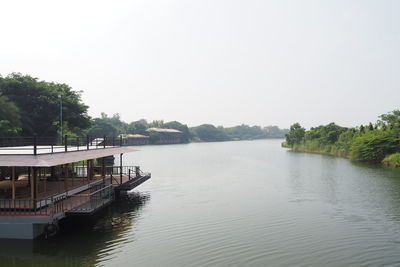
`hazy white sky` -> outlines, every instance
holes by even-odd
[[[177,120],[192,126],[207,123],[230,126],[243,123],[287,127],[296,121],[307,127],[334,122],[346,126],[352,126],[376,120],[378,115],[400,107],[400,1],[300,0],[289,1],[233,0],[204,0],[70,1],[30,1],[0,1],[0,73],[4,76],[12,72],[20,72],[48,81],[67,83],[76,90],[83,90],[83,101],[90,106],[89,115],[98,117],[101,111],[109,114],[120,113],[123,120],[128,122],[142,118],[152,119]]]

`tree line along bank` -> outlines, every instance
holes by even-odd
[[[284,138],[288,130],[273,126],[262,127],[258,126],[249,126],[244,124],[232,127],[225,127],[206,124],[194,127],[190,127],[177,121],[166,122],[159,120],[149,122],[143,119],[128,123],[122,121],[119,114],[109,116],[103,112],[99,118],[91,118],[88,114],[89,107],[82,102],[81,91],[75,91],[66,84],[42,81],[36,78],[18,73],[13,73],[4,77],[0,76],[0,137],[19,136],[33,136],[60,137],[62,127],[62,134],[67,135],[71,138],[84,138],[87,134],[93,138],[106,136],[133,135],[143,135],[149,137],[149,143],[160,143],[163,131],[149,131],[149,129],[174,129],[179,131],[179,142],[175,137],[174,143],[185,143],[193,141],[205,142],[220,141],[261,139],[268,138]],[[61,113],[62,108],[62,121]]]
[[[337,156],[346,157],[352,160],[373,163],[381,163],[387,166],[396,167],[400,167],[400,110],[394,110],[394,111],[381,115],[375,124],[370,123],[351,128],[342,127],[333,123],[326,125],[311,128],[307,130],[298,123],[293,124],[286,136],[286,140],[282,145],[298,151],[328,154]]]

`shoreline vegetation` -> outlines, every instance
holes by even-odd
[[[232,127],[215,126],[210,124],[204,124],[194,127],[190,127],[177,121],[165,122],[161,120],[148,121],[144,119],[137,120],[129,123],[122,121],[118,113],[111,116],[103,113],[97,118],[91,118],[88,114],[89,107],[82,102],[81,91],[73,91],[71,87],[66,84],[42,81],[36,78],[18,73],[13,73],[4,77],[0,76],[0,137],[19,137],[30,136],[57,137],[60,141],[62,135],[67,135],[71,138],[85,138],[86,134],[93,138],[102,138],[103,136],[114,137],[121,136],[125,138],[137,139],[132,144],[164,144],[198,142],[210,142],[282,138],[288,133],[289,129],[281,129],[276,126],[250,126],[244,124]],[[62,102],[62,128],[61,125],[61,100]]]
[[[372,163],[380,163],[385,166],[400,168],[400,110],[394,110],[394,111],[381,115],[375,124],[370,123],[366,126],[362,125],[351,128],[342,127],[333,123],[310,128],[308,131],[298,123],[293,124],[286,136],[286,140],[281,146],[289,148],[295,151],[325,154],[346,158],[356,161]]]

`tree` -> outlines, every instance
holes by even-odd
[[[305,134],[305,128],[301,127],[302,126],[298,123],[296,123],[292,125],[291,124],[289,132],[286,135],[286,143],[290,146],[292,146],[296,144],[300,144],[302,141]]]
[[[208,142],[217,141],[225,141],[230,140],[229,138],[223,130],[217,128],[213,125],[209,124],[204,124],[199,126],[191,128],[193,135],[202,141]]]
[[[241,125],[240,125],[224,129],[225,133],[229,136],[230,139],[237,140],[248,140],[266,138],[266,133],[262,130],[260,126],[251,126],[243,124]]]
[[[368,130],[371,131],[375,130],[374,129],[373,124],[370,122],[368,126]]]
[[[173,121],[163,124],[163,128],[173,129],[178,130],[182,132],[182,141],[185,142],[189,142],[189,141],[191,138],[192,137],[190,132],[188,126],[181,123],[177,121]]]
[[[105,120],[101,118],[95,118],[93,124],[93,125],[89,130],[87,134],[93,138],[101,138],[105,136],[110,137],[116,137],[118,134],[118,129],[117,129],[111,124]]]
[[[65,131],[78,132],[89,127],[91,123],[90,117],[87,115],[88,106],[84,105],[81,99],[81,91],[73,91],[71,87],[66,84],[61,84],[50,82],[41,81],[28,75],[24,75],[17,73],[13,73],[4,78],[0,77],[0,94],[6,97],[17,106],[20,112],[21,122],[21,135],[26,136],[30,136],[36,134],[42,136],[56,136],[60,126],[60,100],[59,96],[61,96],[63,103],[63,121],[66,127]]]
[[[149,125],[150,129],[152,127],[158,128],[162,128],[164,124],[164,121],[162,120],[153,120]]]
[[[148,127],[147,121],[143,119],[138,121],[132,122],[130,123],[127,128],[127,132],[131,134],[144,134],[146,130]]]
[[[386,123],[392,127],[392,128],[396,126],[396,127],[400,127],[400,110],[395,110],[386,114],[384,114],[378,117],[381,119],[380,122]]]
[[[111,125],[117,130],[118,134],[126,133],[128,128],[128,124],[121,120],[120,114],[119,113],[113,114],[110,118],[106,113],[102,112],[101,114],[101,118],[99,118],[99,119],[108,124]]]
[[[289,131],[288,129],[281,129],[277,126],[267,126],[263,128],[263,130],[265,133],[267,138],[284,138],[285,136]]]
[[[18,134],[21,130],[21,126],[20,115],[18,107],[6,97],[0,95],[0,136],[12,136]]]
[[[359,136],[355,137],[351,144],[350,151],[349,155],[351,159],[361,161],[375,162],[379,162],[383,160],[386,156],[399,151],[399,131],[394,129],[389,131],[369,131]]]

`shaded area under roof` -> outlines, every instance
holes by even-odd
[[[93,159],[110,156],[123,153],[127,153],[137,151],[136,149],[125,147],[111,147],[109,148],[93,149],[89,150],[75,151],[59,153],[50,154],[34,155],[0,155],[0,167],[49,167],[64,164],[86,160]]]

